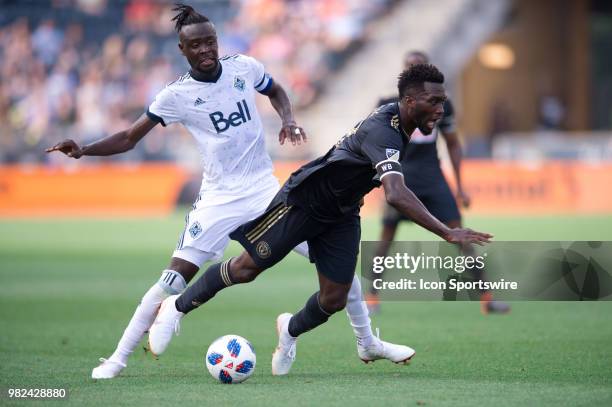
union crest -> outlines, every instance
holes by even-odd
[[[268,258],[271,254],[271,249],[269,245],[266,241],[261,241],[257,244],[256,249],[257,254],[260,258],[264,259]]]

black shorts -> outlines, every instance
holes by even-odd
[[[435,183],[435,186],[426,190],[413,190],[416,196],[437,219],[444,223],[452,221],[461,221],[461,216],[456,201],[446,181],[442,178],[439,182]],[[411,219],[403,215],[389,204],[385,204],[383,216],[383,224],[387,226],[395,226],[401,221],[410,221]]]
[[[316,220],[300,207],[296,206],[289,206],[275,198],[264,214],[257,218],[241,226],[230,234],[231,239],[238,241],[251,256],[258,267],[265,269],[270,268],[281,260],[296,246],[304,241],[308,242],[310,261],[316,265],[317,271],[336,283],[347,284],[352,282],[357,262],[361,232],[359,215],[347,216],[333,223],[327,223]]]

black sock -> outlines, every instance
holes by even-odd
[[[233,284],[229,276],[229,265],[231,259],[222,263],[218,263],[211,266],[205,272],[199,279],[186,289],[184,293],[177,298],[176,303],[176,309],[181,312],[187,313],[208,301],[223,289]]]
[[[291,336],[296,337],[303,333],[307,332],[324,323],[325,323],[332,314],[322,309],[319,303],[319,292],[316,292],[308,299],[303,309],[302,309],[294,315],[289,322],[288,331]]]

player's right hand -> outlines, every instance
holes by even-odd
[[[74,141],[70,139],[66,139],[58,143],[52,147],[46,149],[45,151],[48,153],[55,151],[59,151],[72,158],[79,159],[83,155],[81,147]]]
[[[490,243],[490,239],[493,238],[493,235],[487,233],[479,232],[472,230],[468,228],[454,228],[456,229],[451,229],[445,237],[445,240],[451,243],[458,243],[462,244],[469,243],[474,243],[482,246],[486,243]]]
[[[293,145],[299,145],[303,141],[305,144],[307,141],[307,136],[303,128],[299,127],[294,121],[283,123],[282,127],[279,133],[279,143],[283,146],[286,140],[290,140]]]

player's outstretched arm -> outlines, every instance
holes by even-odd
[[[390,173],[383,177],[382,182],[387,202],[403,214],[409,217],[416,223],[446,240],[453,243],[472,243],[481,244],[488,243],[493,236],[487,233],[476,232],[470,229],[450,229],[431,214],[413,192],[406,187],[402,175]]]
[[[81,147],[74,141],[70,139],[63,140],[52,147],[46,149],[47,153],[55,151],[59,151],[70,157],[77,159],[84,155],[95,156],[105,156],[123,153],[132,149],[157,123],[149,118],[145,113],[127,129],[101,139],[85,146]]]
[[[297,125],[293,115],[292,107],[288,97],[284,89],[278,84],[274,82],[268,91],[265,93],[269,98],[272,105],[279,115],[282,121],[282,127],[279,133],[279,142],[282,146],[286,140],[290,140],[293,145],[300,144],[302,141],[307,142],[307,136],[303,129]]]
[[[461,163],[463,154],[459,137],[456,131],[451,131],[449,132],[442,132],[446,142],[449,155],[452,165],[455,177],[457,188],[456,195],[460,205],[466,208],[470,206],[470,196],[464,191],[461,176]]]

